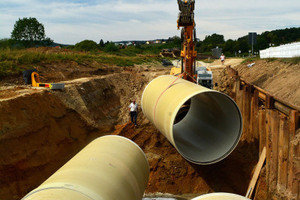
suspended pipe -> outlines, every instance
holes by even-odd
[[[247,198],[246,197],[234,194],[228,193],[212,193],[208,194],[202,195],[191,200],[251,200]]]
[[[238,143],[242,132],[242,119],[240,111],[235,102],[228,96],[224,94],[195,84],[174,76],[167,75],[161,76],[153,80],[148,84],[143,92],[141,106],[144,114],[172,144],[184,158],[193,163],[204,165],[215,163],[223,159],[231,153]]]
[[[24,197],[22,200],[108,200],[141,200],[148,182],[149,174],[149,166],[145,155],[141,149],[133,142],[126,138],[119,136],[104,136],[93,141],[55,173],[37,188]]]

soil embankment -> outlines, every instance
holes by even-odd
[[[109,134],[117,134],[130,138],[144,150],[149,160],[151,170],[149,184],[145,193],[154,193],[158,192],[176,194],[189,194],[196,195],[214,191],[224,191],[242,194],[245,192],[250,173],[254,164],[251,155],[248,160],[242,159],[244,155],[243,150],[252,147],[247,144],[241,144],[236,152],[226,160],[214,165],[202,167],[196,166],[184,160],[172,146],[140,112],[138,121],[139,126],[135,128],[129,123],[128,106],[130,99],[135,98],[138,103],[144,88],[148,82],[158,75],[168,74],[170,69],[160,67],[141,66],[132,68],[124,68],[122,72],[106,69],[109,73],[102,75],[98,75],[66,81],[66,88],[62,91],[50,91],[46,89],[35,89],[24,85],[12,86],[2,86],[1,92],[0,117],[1,122],[0,147],[1,158],[0,175],[0,196],[8,200],[19,199],[41,183],[94,138]],[[47,77],[49,81],[54,81],[51,77]]]
[[[256,61],[243,64],[236,67],[238,71],[240,76],[248,82],[253,84],[265,90],[274,96],[280,99],[296,106],[300,107],[300,97],[299,99],[300,93],[300,64],[295,64],[287,63],[280,61],[256,60]],[[254,64],[251,66],[248,64]]]
[[[41,183],[94,138],[109,134],[117,134],[127,137],[137,143],[146,153],[150,166],[150,180],[146,190],[147,194],[159,192],[179,195],[187,193],[191,197],[210,192],[230,192],[245,195],[252,171],[258,159],[256,144],[241,141],[236,150],[226,159],[216,164],[208,166],[197,166],[186,161],[180,155],[164,137],[140,112],[138,118],[138,127],[134,127],[129,121],[128,110],[127,106],[133,97],[139,104],[142,92],[147,83],[160,74],[168,74],[170,69],[161,67],[147,65],[130,68],[120,68],[104,66],[97,69],[90,66],[84,66],[73,64],[79,67],[65,69],[62,64],[58,64],[55,72],[40,71],[41,79],[48,82],[55,81],[66,81],[66,87],[64,91],[50,91],[46,89],[35,89],[20,84],[14,85],[16,78],[7,79],[7,82],[1,82],[0,95],[0,197],[7,200],[14,200],[19,199]],[[217,89],[226,92],[231,80],[226,76],[226,69],[213,69],[215,81],[219,83]],[[256,69],[256,73],[248,71],[261,64],[257,63],[251,69],[244,64],[238,66],[239,73],[248,81],[264,74],[266,70],[260,71],[264,61],[257,61],[262,62],[261,67]],[[298,76],[289,72],[286,77]],[[61,79],[57,77],[57,73],[62,74]],[[18,76],[17,80],[21,83],[22,79]],[[266,79],[261,85],[271,79]],[[283,67],[286,71],[291,70]]]
[[[19,199],[40,184],[80,150],[92,140],[100,136],[110,134],[115,130],[115,125],[124,123],[128,121],[128,112],[127,107],[131,98],[138,98],[141,94],[147,82],[155,76],[164,73],[163,69],[157,68],[154,70],[146,68],[147,74],[145,75],[141,72],[139,68],[125,70],[121,73],[117,73],[113,70],[107,75],[86,77],[66,82],[66,88],[62,91],[53,91],[41,88],[35,89],[25,85],[7,86],[2,86],[0,93],[0,166],[0,199]]]

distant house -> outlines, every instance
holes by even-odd
[[[156,44],[160,44],[161,42],[161,40],[155,40],[154,44],[155,43]]]

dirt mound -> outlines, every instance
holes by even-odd
[[[267,91],[271,94],[276,97],[292,104],[296,106],[300,107],[300,80],[299,76],[300,72],[300,64],[295,64],[285,63],[280,61],[276,61],[272,62],[265,60],[257,60],[251,68],[247,66],[252,63],[249,62],[238,66],[236,68],[241,76],[243,78],[247,81]]]
[[[188,162],[184,159],[168,141],[148,120],[141,118],[138,122],[140,125],[134,128],[133,124],[129,123],[122,125],[116,126],[115,134],[124,136],[136,142],[143,150],[146,154],[150,165],[150,179],[145,193],[152,193],[159,192],[179,195],[184,194],[192,194],[197,195],[215,191],[230,192],[245,195],[252,170],[256,163],[257,154],[255,148],[252,144],[241,142],[235,151],[226,159],[216,164],[208,166],[198,166]]]
[[[166,73],[165,69],[142,67],[138,67],[122,71],[124,73],[116,73],[107,75],[87,77],[66,82],[66,88],[62,91],[53,91],[42,88],[35,89],[28,86],[1,86],[0,121],[0,197],[7,200],[19,199],[40,184],[92,140],[100,136],[110,134],[114,131],[114,126],[129,120],[128,107],[131,98],[139,99],[146,83],[157,75]]]
[[[233,95],[230,93],[232,93],[231,89],[234,82],[233,78],[227,75],[227,70],[224,68],[214,68],[210,69],[212,70],[214,77],[214,90],[216,90],[226,94],[230,96]]]
[[[103,134],[91,126],[77,113],[73,110],[66,108],[58,98],[47,92],[40,92],[6,101],[2,101],[0,105],[0,159],[0,196],[4,199],[19,199],[47,178],[83,147],[93,138]]]
[[[128,106],[132,98],[139,100],[147,83],[157,76],[170,73],[168,68],[159,68],[147,65],[131,68],[123,68],[123,71],[88,77],[67,81],[65,91],[50,91],[46,89],[33,89],[25,86],[3,89],[1,96],[7,98],[0,103],[0,127],[0,151],[1,155],[0,178],[0,196],[8,200],[19,199],[42,182],[61,166],[91,140],[101,135],[114,134],[122,135],[136,142],[146,153],[150,166],[150,178],[146,193],[150,194],[154,193],[187,194],[191,197],[206,193],[215,191],[230,192],[244,195],[257,157],[254,145],[241,142],[236,150],[227,158],[221,162],[208,166],[197,166],[186,161],[157,129],[139,111],[138,122],[138,127],[134,127],[129,121]]]
[[[64,91],[50,91],[46,89],[35,89],[25,86],[2,87],[0,93],[1,102],[0,107],[0,196],[8,200],[19,199],[42,182],[82,148],[93,139],[102,135],[113,134],[125,136],[139,145],[145,152],[150,165],[150,179],[145,193],[150,194],[159,192],[180,195],[187,195],[191,197],[210,192],[227,192],[245,195],[253,169],[257,162],[258,156],[256,143],[248,143],[242,140],[233,153],[221,162],[207,166],[198,166],[186,161],[157,129],[139,111],[138,126],[134,127],[129,121],[128,105],[133,97],[140,105],[140,100],[144,87],[156,76],[169,73],[169,69],[149,65],[139,66],[131,68],[118,68],[105,66],[97,70],[89,65],[85,68],[75,63],[65,63],[64,68],[61,63],[56,66],[53,62],[54,69],[40,70],[44,80],[51,81],[65,81],[66,87]],[[212,69],[214,74],[214,81],[219,83],[217,89],[228,94],[231,81],[224,68]],[[244,64],[237,67],[241,75],[246,74],[256,66],[249,68]],[[249,72],[248,78],[253,80],[263,72],[257,69],[257,73]],[[63,74],[59,77],[57,73]],[[78,79],[74,77],[83,77]]]

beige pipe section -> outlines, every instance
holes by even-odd
[[[202,195],[191,200],[251,200],[247,198],[246,197],[234,194],[228,193],[210,193],[212,194],[208,194]]]
[[[161,76],[151,81],[146,87],[142,95],[141,106],[144,114],[173,145],[184,158],[193,163],[205,165],[214,163],[223,159],[231,153],[238,143],[242,132],[242,119],[240,111],[235,102],[228,96],[222,93],[206,88],[171,75]],[[181,121],[176,122],[179,115],[187,112],[186,116]],[[183,106],[190,100],[190,106]]]
[[[122,200],[141,200],[148,182],[149,176],[149,167],[148,162],[144,153],[135,143],[124,137],[111,135],[98,138],[92,142],[81,151],[49,178],[44,183],[24,197],[23,200]]]

